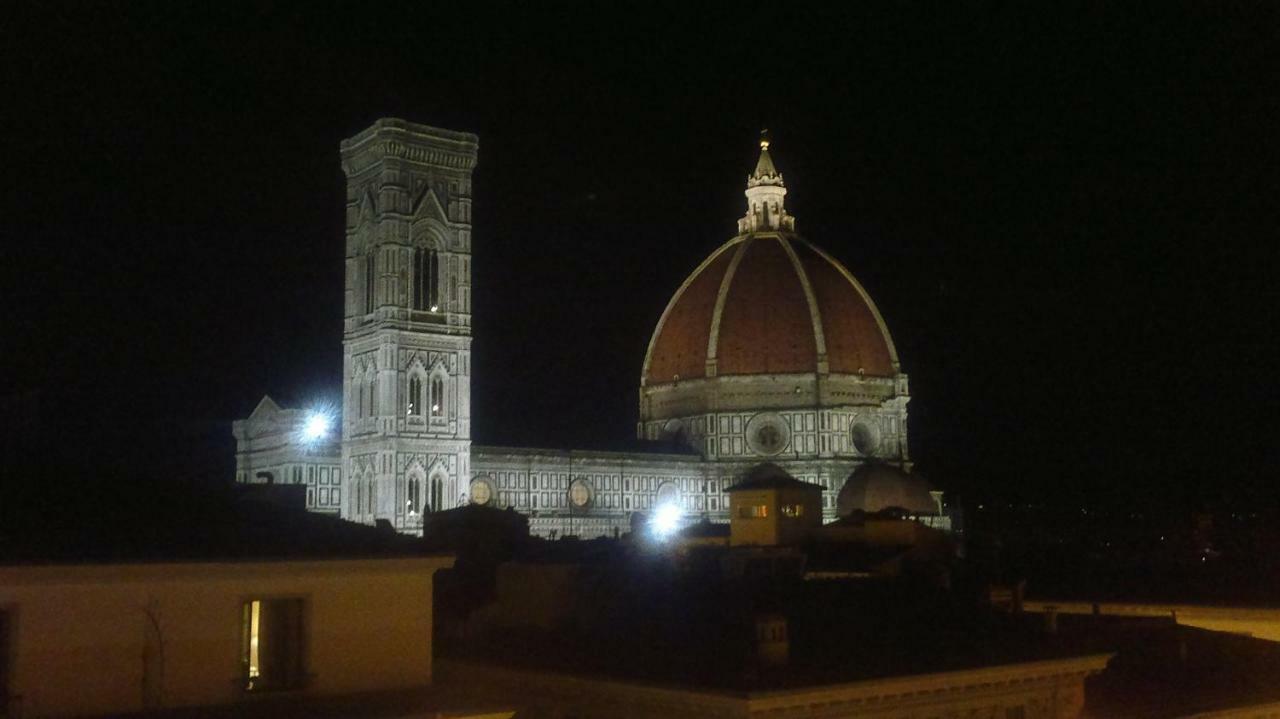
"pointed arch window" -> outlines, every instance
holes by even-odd
[[[423,404],[423,388],[421,378],[415,375],[410,377],[408,391],[408,414],[414,416],[421,416]]]
[[[407,508],[410,513],[420,513],[422,510],[421,500],[422,488],[422,481],[417,477],[413,477],[408,480],[407,503]]]
[[[374,479],[370,479],[368,483],[367,493],[368,505],[367,510],[369,514],[374,514],[376,503],[376,482]]]
[[[439,310],[439,289],[438,282],[439,276],[438,253],[435,249],[425,248],[415,248],[413,252],[412,265],[412,309],[430,311],[435,312]]]
[[[352,394],[352,402],[355,406],[356,412],[356,417],[364,417],[366,412],[365,405],[365,393],[363,383],[363,375],[358,374],[353,377],[351,390]]]
[[[365,256],[364,269],[364,284],[365,314],[372,312],[376,309],[376,256],[372,253]]]
[[[443,509],[444,491],[444,482],[440,475],[432,478],[430,485],[430,503],[428,506],[428,511],[440,511]]]
[[[432,418],[439,418],[444,416],[444,385],[443,378],[436,376],[430,380],[430,410]]]

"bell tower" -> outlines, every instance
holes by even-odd
[[[474,134],[440,129],[386,117],[341,144],[342,167],[347,180],[346,224],[342,452],[343,484],[341,517],[367,523],[384,518],[401,532],[420,533],[424,513],[456,507],[464,498],[470,471],[471,231],[471,182],[479,141]]]

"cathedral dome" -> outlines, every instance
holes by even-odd
[[[678,289],[658,323],[644,365],[643,384],[652,385],[713,376],[811,373],[837,373],[893,378],[898,372],[896,355],[889,333],[872,300],[848,271],[834,258],[790,231],[751,232],[734,238],[713,252]]]
[[[679,439],[700,452],[719,457],[827,456],[905,458],[905,408],[909,398],[906,374],[902,372],[888,328],[868,293],[839,261],[797,233],[794,219],[785,208],[786,185],[769,153],[767,140],[762,140],[759,161],[745,183],[746,214],[738,220],[738,234],[712,252],[679,286],[660,317],[649,342],[640,377],[638,435],[650,439]]]
[[[938,505],[929,492],[933,489],[927,481],[918,475],[909,474],[894,466],[878,463],[869,463],[858,467],[848,478],[837,496],[837,514],[842,517],[847,516],[857,509],[867,513],[874,513],[890,508],[899,508],[916,515],[933,515],[938,513]]]

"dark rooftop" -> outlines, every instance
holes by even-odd
[[[304,510],[305,487],[285,485],[223,485],[211,487],[174,480],[170,487],[140,481],[136,486],[112,492],[110,486],[79,486],[79,497],[65,498],[55,491],[42,502],[23,511],[6,512],[0,524],[0,564],[85,563],[406,557],[433,553],[421,539]]]

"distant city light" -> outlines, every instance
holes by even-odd
[[[651,522],[651,529],[658,538],[666,538],[678,528],[682,512],[675,502],[667,502],[655,507]]]
[[[332,420],[328,414],[320,411],[314,411],[308,417],[304,425],[303,432],[303,437],[308,441],[315,441],[325,436],[329,432],[332,422]]]

